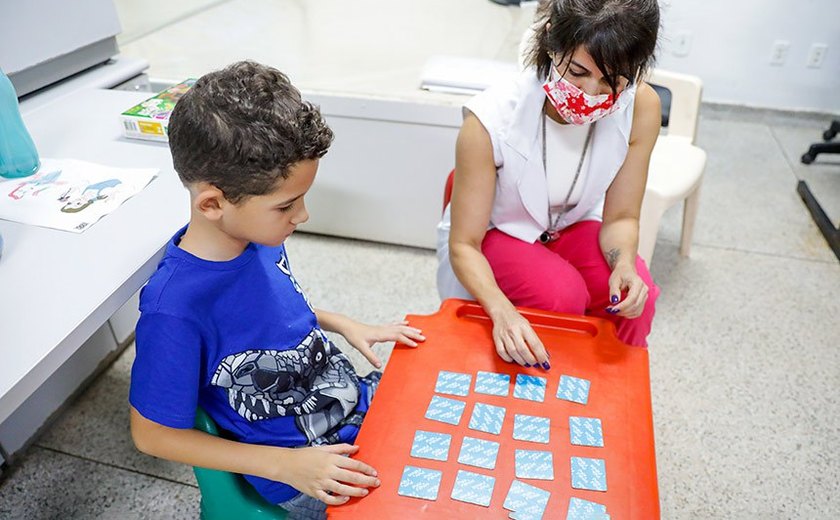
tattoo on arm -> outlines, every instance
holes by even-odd
[[[610,269],[614,269],[620,255],[620,249],[614,248],[606,252],[605,256],[608,263]]]

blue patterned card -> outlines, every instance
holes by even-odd
[[[515,476],[518,478],[523,478],[547,480],[553,480],[554,478],[552,453],[548,451],[534,450],[521,450],[517,449],[515,452]]]
[[[471,375],[460,373],[445,371],[440,371],[437,380],[435,388],[435,392],[445,394],[460,396],[468,396],[469,390],[471,383]]]
[[[548,443],[550,432],[550,422],[549,418],[528,415],[516,414],[514,420],[513,439],[541,443]]]
[[[546,378],[521,374],[517,374],[516,379],[513,396],[516,398],[540,402],[544,401],[545,392],[547,383]]]
[[[503,504],[503,508],[513,511],[517,516],[511,515],[511,518],[541,518],[550,497],[550,492],[514,479]]]
[[[558,398],[582,404],[587,404],[590,386],[590,381],[588,380],[565,375],[561,375],[560,381],[556,397]]]
[[[475,391],[477,393],[507,397],[509,392],[510,376],[507,374],[503,374],[479,371],[476,378]]]
[[[506,411],[503,407],[496,406],[483,403],[476,403],[468,426],[471,429],[481,431],[498,435],[501,430]]]
[[[442,475],[441,471],[411,466],[405,466],[398,490],[398,494],[406,496],[436,501]]]
[[[498,442],[483,440],[465,436],[462,445],[458,458],[459,463],[487,469],[494,469],[496,464],[496,460],[500,446]]]
[[[572,487],[576,489],[592,490],[597,491],[607,491],[605,463],[604,459],[599,459],[576,457],[571,457],[571,465]]]
[[[567,514],[566,520],[598,520],[608,518],[606,510],[606,506],[593,502],[574,497],[571,497]]]
[[[452,499],[484,506],[489,506],[491,500],[495,482],[494,477],[479,474],[463,470],[459,470],[457,474],[451,497]]]
[[[596,447],[603,447],[604,443],[601,419],[570,416],[569,419],[571,444],[576,445]]]
[[[432,399],[425,415],[428,419],[455,425],[459,423],[466,404],[465,402],[433,395]]]
[[[443,461],[447,461],[451,440],[451,435],[442,433],[431,432],[416,430],[410,454],[412,457]]]

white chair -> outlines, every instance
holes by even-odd
[[[649,265],[653,255],[661,218],[667,209],[684,200],[682,228],[679,251],[682,256],[689,256],[693,229],[698,207],[701,183],[706,161],[706,152],[694,145],[702,88],[701,80],[694,76],[653,69],[647,79],[648,83],[668,89],[671,99],[667,125],[657,140],[652,153],[647,183],[640,214],[639,254]]]

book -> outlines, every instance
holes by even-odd
[[[421,88],[430,91],[463,94],[475,94],[482,91],[494,83],[516,75],[519,70],[515,63],[496,60],[471,58],[441,55],[431,57],[426,63],[421,74]]]
[[[160,92],[154,96],[128,109],[120,114],[120,120],[123,126],[123,132],[126,137],[148,140],[166,142],[168,141],[168,124],[171,113],[180,97],[190,89],[197,80],[193,78],[183,81]]]

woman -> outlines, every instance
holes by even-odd
[[[456,148],[456,169],[452,198],[439,227],[439,258],[438,287],[442,297],[475,297],[493,320],[493,338],[498,353],[505,361],[550,368],[548,355],[531,326],[514,308],[520,306],[602,317],[615,323],[619,337],[630,345],[646,346],[658,292],[643,261],[637,255],[639,214],[646,181],[650,155],[660,129],[661,111],[658,96],[641,78],[652,63],[659,26],[659,10],[656,0],[546,0],[539,5],[525,72],[509,83],[496,85],[467,102]]]

